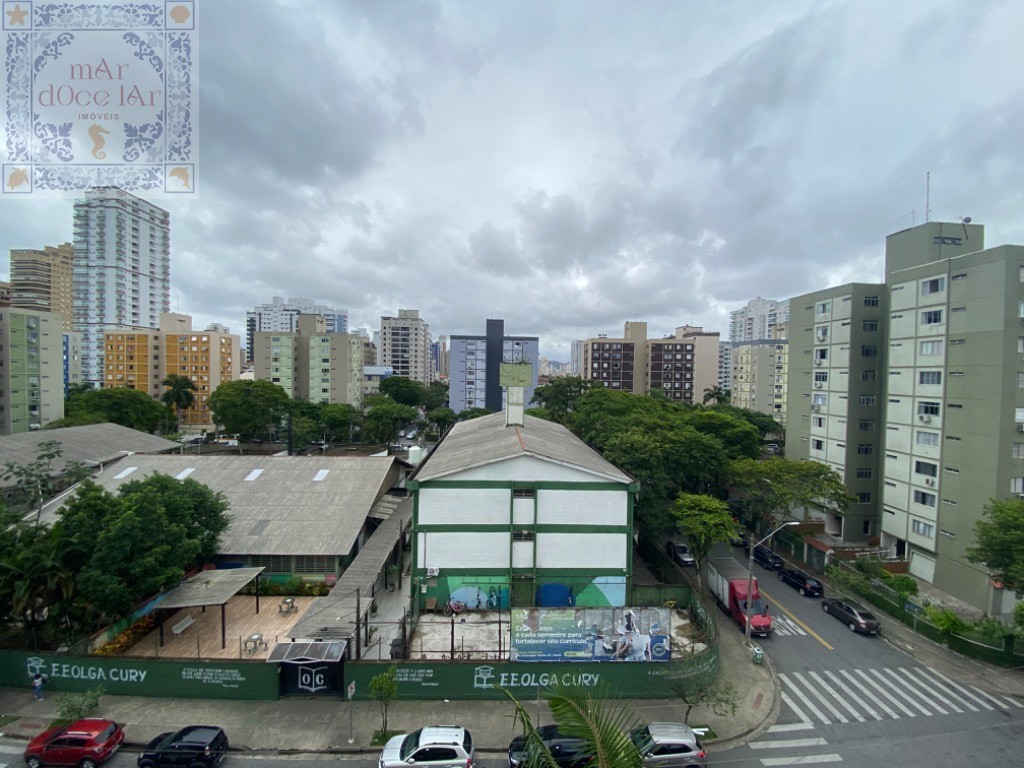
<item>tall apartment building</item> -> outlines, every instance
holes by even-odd
[[[400,309],[397,316],[382,316],[381,320],[379,349],[380,353],[379,365],[391,367],[395,375],[418,381],[427,386],[432,381],[430,346],[431,339],[429,325],[421,319],[418,310]]]
[[[531,384],[524,390],[524,403],[529,404],[536,387],[539,370],[539,337],[506,336],[504,332],[504,321],[500,319],[487,319],[485,336],[455,335],[450,336],[450,351],[449,407],[457,413],[467,409],[483,407],[495,412],[504,410],[505,394],[500,381],[500,367],[502,363],[529,362],[532,368]]]
[[[626,322],[623,338],[597,337],[583,341],[583,378],[600,382],[608,388],[619,389],[637,394],[648,394],[655,389],[661,389],[669,399],[688,403],[701,402],[703,390],[718,384],[719,348],[719,333],[704,331],[701,327],[681,326],[675,329],[675,335],[659,339],[647,339],[647,322]]]
[[[13,434],[42,429],[47,423],[64,417],[63,333],[61,315],[11,307],[0,309],[0,434]]]
[[[297,318],[303,315],[318,315],[324,318],[325,333],[348,333],[348,311],[323,304],[319,304],[309,298],[292,298],[272,297],[271,303],[259,305],[246,313],[246,341],[248,358],[252,361],[255,334],[260,332],[293,333],[298,331]]]
[[[82,334],[83,380],[96,386],[102,386],[104,379],[104,334],[108,331],[158,329],[160,315],[170,310],[170,220],[168,212],[119,188],[103,187],[87,190],[84,197],[74,204],[72,302],[73,330]]]
[[[883,284],[849,284],[791,298],[790,303],[786,457],[819,461],[835,469],[843,479],[850,494],[856,498],[847,515],[824,514],[825,531],[846,543],[863,543],[878,535],[879,484],[884,420],[885,377],[885,322],[888,308]]]
[[[71,386],[82,384],[81,335],[77,333],[65,331],[62,335],[62,349],[64,396],[66,400]]]
[[[748,302],[743,308],[730,313],[729,332],[729,341],[734,342],[751,341],[770,338],[775,338],[773,327],[788,322],[790,312],[789,301],[766,300],[760,297],[756,297]]]
[[[718,377],[718,386],[724,390],[729,390],[732,385],[732,371],[733,343],[728,341],[719,341],[719,348]]]
[[[570,375],[579,376],[583,376],[583,355],[585,340],[573,340],[571,343],[570,353],[569,370]]]
[[[11,284],[7,281],[0,281],[0,307],[10,306],[10,300]]]
[[[737,343],[731,346],[731,383],[725,388],[731,391],[731,404],[737,407],[765,413],[784,426],[786,419],[788,344],[787,340],[780,338]]]
[[[72,283],[73,269],[73,248],[70,242],[55,247],[47,246],[42,249],[13,249],[10,253],[10,306],[58,314],[63,317],[63,330],[72,331],[73,317]]]
[[[361,408],[364,385],[364,372],[365,338],[357,334],[327,332],[325,319],[320,315],[304,314],[297,318],[295,332],[256,332],[254,340],[253,359],[255,379],[270,381],[282,386],[291,398],[320,403],[346,403]]]
[[[209,396],[221,383],[239,378],[241,361],[240,338],[221,325],[213,325],[202,331],[192,330],[192,317],[175,313],[163,313],[160,318],[159,326],[156,330],[108,331],[105,335],[104,388],[131,387],[159,400],[165,390],[162,382],[172,374],[189,378],[196,387],[194,405],[182,413],[180,421],[183,431],[193,432],[212,429],[214,425],[208,402]]]

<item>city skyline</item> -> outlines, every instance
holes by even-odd
[[[1024,242],[1016,185],[1024,152],[1011,134],[1024,105],[1015,77],[1013,32],[1024,24],[1024,9],[1008,2],[927,4],[819,3],[639,6],[598,3],[581,6],[426,4],[412,8],[311,3],[296,8],[270,4],[238,33],[244,3],[228,0],[196,9],[199,47],[197,141],[203,157],[205,185],[195,200],[154,200],[173,221],[171,309],[193,315],[199,328],[218,321],[241,331],[247,310],[276,296],[307,296],[350,310],[351,328],[372,328],[402,307],[417,307],[437,334],[473,334],[486,317],[540,338],[542,357],[568,361],[571,342],[642,317],[656,333],[687,323],[726,332],[730,313],[756,295],[782,300],[827,285],[881,279],[885,236],[926,220],[925,175],[930,173],[930,219],[953,222],[966,215],[987,226],[990,243]],[[69,202],[40,200],[3,201],[0,250],[42,248],[73,240]],[[281,51],[276,68],[255,75],[242,52],[258,46]]]

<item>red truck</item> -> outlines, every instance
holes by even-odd
[[[746,599],[749,575],[747,570],[731,558],[709,559],[707,569],[707,580],[711,591],[720,607],[736,621],[743,632],[746,628]],[[752,596],[750,616],[750,635],[766,637],[771,634],[773,627],[767,606],[760,598],[756,577],[752,582]]]

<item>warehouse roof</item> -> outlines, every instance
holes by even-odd
[[[525,455],[564,464],[616,482],[631,483],[633,478],[609,462],[564,426],[528,415],[524,419],[524,426],[505,426],[505,413],[496,413],[456,424],[422,464],[410,479],[419,482],[438,479],[469,469]]]
[[[197,481],[224,495],[229,503],[230,526],[221,538],[220,553],[227,555],[340,555],[351,550],[375,502],[389,490],[389,474],[395,462],[394,457],[339,457],[201,456],[185,454],[160,456],[131,456],[98,474],[93,480],[108,490],[114,491],[122,484],[156,474]],[[57,508],[50,505],[43,514],[52,520]]]

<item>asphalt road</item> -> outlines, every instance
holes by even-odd
[[[928,768],[973,764],[997,767],[1024,765],[1019,736],[1024,725],[1024,703],[948,677],[943,670],[920,663],[885,638],[885,624],[890,621],[882,614],[883,628],[881,636],[865,636],[851,632],[846,625],[822,610],[820,598],[802,597],[796,590],[778,580],[776,573],[754,565],[761,594],[770,604],[776,631],[772,638],[759,641],[771,656],[782,686],[782,707],[777,725],[744,747],[712,754],[712,765],[742,768],[831,764],[857,768],[888,766],[904,768]],[[723,631],[739,631],[734,623],[721,622]]]

